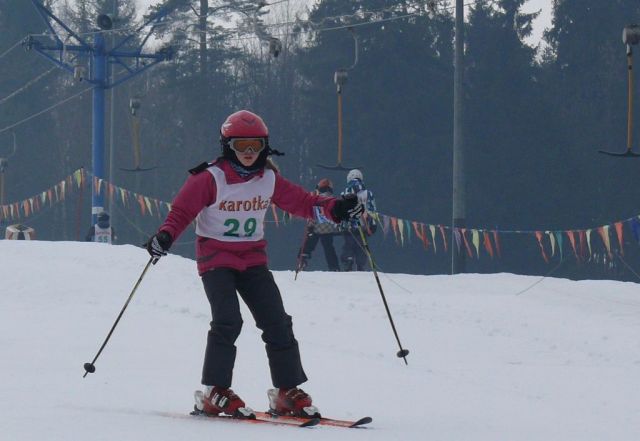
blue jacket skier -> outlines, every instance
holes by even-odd
[[[366,236],[370,236],[374,234],[377,228],[376,220],[368,213],[374,213],[377,211],[374,194],[366,188],[361,170],[353,169],[347,174],[347,186],[342,195],[354,194],[358,196],[358,200],[365,208],[365,214],[362,218],[354,219],[345,222],[344,243],[341,255],[341,259],[344,271],[364,271],[367,266],[367,259],[361,237],[360,232],[360,227]]]

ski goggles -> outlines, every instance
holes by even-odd
[[[238,153],[260,153],[265,147],[265,140],[262,138],[233,138],[229,140],[229,145],[232,150]]]

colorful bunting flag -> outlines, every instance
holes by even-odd
[[[619,244],[619,247],[620,253],[623,257],[624,255],[623,225],[622,222],[617,222],[614,224]]]
[[[597,229],[597,230],[601,237],[603,241],[605,247],[609,256],[609,259],[613,257],[611,249],[611,247],[609,235],[609,226],[602,226]]]
[[[542,256],[546,263],[548,263],[549,259],[546,253],[542,242],[543,234],[541,231],[536,231],[535,234],[536,237],[541,251]]]

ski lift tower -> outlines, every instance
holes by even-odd
[[[93,85],[92,138],[92,172],[94,177],[102,180],[104,176],[105,101],[105,92],[119,85],[159,63],[171,59],[173,50],[167,46],[152,53],[143,52],[143,48],[154,30],[166,17],[169,11],[165,8],[146,18],[145,23],[118,41],[114,40],[112,47],[107,47],[104,34],[113,31],[113,21],[111,16],[104,14],[99,15],[96,20],[98,29],[93,34],[93,42],[89,41],[73,31],[38,0],[31,1],[49,29],[47,36],[31,35],[26,38],[24,44],[27,50],[34,50],[55,64],[71,73],[77,81],[86,81]],[[97,223],[97,214],[104,210],[104,197],[96,186],[96,178],[92,186],[92,224]],[[132,50],[128,46],[136,35],[149,25],[151,26],[139,45]],[[116,65],[123,68],[122,75],[109,75],[108,65]]]

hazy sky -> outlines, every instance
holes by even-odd
[[[532,41],[539,41],[545,28],[550,27],[552,19],[552,0],[530,0],[525,4],[524,12],[531,12],[541,10],[540,16],[534,21],[534,34],[532,37]]]
[[[535,43],[540,39],[545,28],[551,26],[551,18],[552,0],[530,0],[526,3],[524,11],[527,12],[531,12],[541,10],[541,14],[534,23],[534,34],[531,39],[530,43]],[[137,0],[141,11],[144,12],[149,5],[152,4],[157,3],[157,0]],[[290,0],[292,4],[295,2],[305,2],[311,5],[315,0]]]

